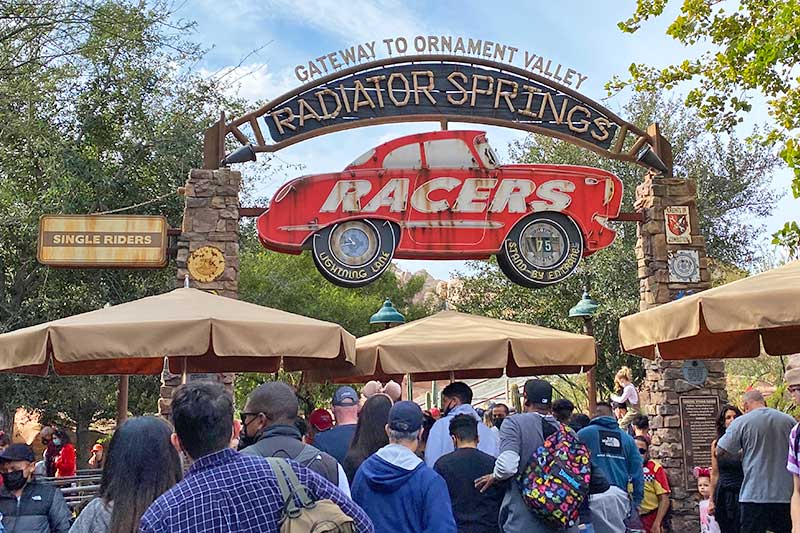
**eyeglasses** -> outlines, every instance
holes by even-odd
[[[246,421],[247,417],[256,417],[262,414],[263,413],[257,412],[240,412],[241,421],[244,426],[248,426],[248,422]]]
[[[800,385],[794,385],[788,387],[788,391],[792,393],[800,392]]]
[[[643,448],[639,448],[638,450],[641,455],[646,455],[647,453],[647,449]]]

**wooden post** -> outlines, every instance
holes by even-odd
[[[129,375],[120,375],[118,383],[117,408],[116,419],[116,426],[119,427],[127,419],[129,392]]]
[[[596,365],[587,372],[587,386],[588,404],[590,416],[593,416],[597,407],[597,396],[596,373]],[[584,334],[590,336],[594,339],[592,317],[584,317]],[[597,354],[597,344],[594,340],[595,354]]]

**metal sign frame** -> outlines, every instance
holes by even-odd
[[[225,155],[225,139],[231,134],[241,145],[250,145],[254,152],[274,152],[305,140],[336,132],[373,125],[412,122],[439,122],[445,130],[449,122],[477,123],[511,128],[549,136],[586,148],[609,158],[648,166],[639,160],[640,150],[649,146],[671,171],[672,159],[669,144],[654,125],[645,131],[624,120],[603,106],[572,89],[545,77],[517,67],[481,58],[447,55],[416,55],[394,57],[346,68],[301,86],[276,98],[260,108],[227,123],[223,112],[217,123],[206,130],[204,142],[204,167],[212,169],[219,168],[220,162]],[[432,72],[432,68],[452,67],[455,71],[470,69],[527,80],[551,96],[552,115],[556,114],[557,108],[562,105],[560,114],[562,119],[567,100],[596,113],[612,126],[614,134],[605,148],[563,128],[557,129],[554,124],[533,123],[517,119],[503,118],[493,109],[460,113],[453,110],[444,110],[432,105],[415,106],[420,110],[385,111],[378,116],[368,113],[364,116],[350,117],[346,120],[332,120],[328,123],[277,141],[266,138],[259,120],[283,108],[300,96],[318,89],[325,89],[361,74],[380,77],[384,71],[396,72],[405,66],[423,69],[422,72]],[[246,135],[240,128],[248,124],[253,136]],[[419,90],[414,87],[415,101],[421,101]],[[558,98],[558,106],[554,105],[553,97]]]

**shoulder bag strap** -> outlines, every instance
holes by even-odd
[[[285,472],[291,487],[292,492],[298,496],[301,505],[306,508],[312,507],[314,503],[308,495],[306,488],[302,485],[294,471],[288,463],[285,463]]]
[[[284,471],[282,467],[285,461],[279,458],[273,458],[266,458],[275,475],[284,503],[284,509],[287,516],[295,514],[299,510],[295,502]]]

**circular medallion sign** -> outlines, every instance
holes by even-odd
[[[708,377],[708,371],[704,363],[698,360],[686,360],[682,366],[682,374],[687,382],[693,385],[703,385],[706,381]]]
[[[200,282],[211,282],[221,276],[225,268],[225,261],[223,253],[217,248],[212,246],[204,246],[191,253],[187,262],[187,268],[192,278]]]

